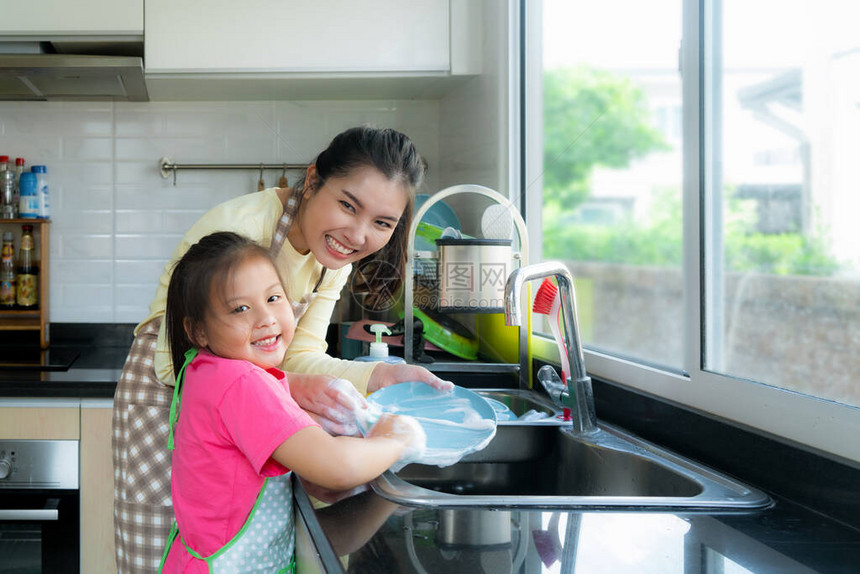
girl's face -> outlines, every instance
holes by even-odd
[[[388,180],[379,170],[372,167],[355,168],[346,177],[331,177],[316,192],[309,185],[305,193],[301,214],[289,232],[289,239],[294,248],[301,253],[313,252],[316,259],[326,268],[337,269],[354,262],[381,249],[390,239],[407,203],[407,192],[399,181]],[[312,184],[317,179],[314,165],[308,169],[308,182]]]
[[[241,262],[223,284],[213,284],[210,294],[209,309],[201,327],[192,340],[219,356],[231,359],[244,359],[264,368],[276,367],[281,364],[295,331],[295,317],[276,270],[270,261],[260,256],[251,256]]]

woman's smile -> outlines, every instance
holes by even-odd
[[[326,235],[326,243],[329,248],[339,254],[344,256],[348,256],[357,251],[356,249],[352,249],[347,247],[337,240],[330,235]]]

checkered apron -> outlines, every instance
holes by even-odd
[[[138,331],[117,384],[113,403],[112,442],[114,473],[114,521],[117,568],[118,574],[148,574],[157,572],[174,518],[172,507],[170,479],[171,458],[167,448],[169,427],[168,420],[173,388],[158,381],[154,367],[154,359],[158,333],[162,319],[158,317],[149,322]],[[300,197],[295,192],[287,201],[270,246],[270,251],[275,255],[279,252],[298,210]],[[297,322],[311,303],[322,280],[322,274],[313,292],[293,304]]]

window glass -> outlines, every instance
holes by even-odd
[[[705,54],[706,168],[705,178],[706,236],[711,255],[706,262],[706,318],[705,369],[856,406],[860,405],[860,386],[856,382],[860,364],[860,224],[860,171],[860,30],[860,4],[855,0],[724,0],[712,2],[705,18],[706,45],[712,48]]]
[[[682,275],[682,94],[678,65],[681,30],[681,0],[652,0],[648,2],[544,0],[542,19],[542,72],[543,132],[542,200],[543,258],[564,260],[575,277],[583,344],[596,349],[675,369],[684,368],[684,281]]]

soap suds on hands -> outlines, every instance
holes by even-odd
[[[411,463],[420,461],[424,458],[427,448],[427,437],[424,429],[418,421],[413,417],[406,415],[400,415],[395,421],[393,430],[399,434],[411,431],[412,437],[411,441],[407,445],[397,462],[392,465],[391,470],[396,472]]]
[[[395,472],[412,462],[443,467],[455,464],[467,454],[485,448],[494,437],[496,425],[495,420],[483,418],[467,399],[455,397],[453,390],[432,395],[412,396],[404,398],[396,405],[388,404],[381,406],[370,401],[367,408],[359,409],[355,415],[359,427],[365,435],[384,413],[403,415],[409,413],[408,418],[421,427],[423,435],[442,436],[452,436],[454,444],[439,444],[438,440],[428,445],[425,438],[424,448],[408,450],[392,468]],[[477,435],[484,437],[480,444],[469,438]]]

